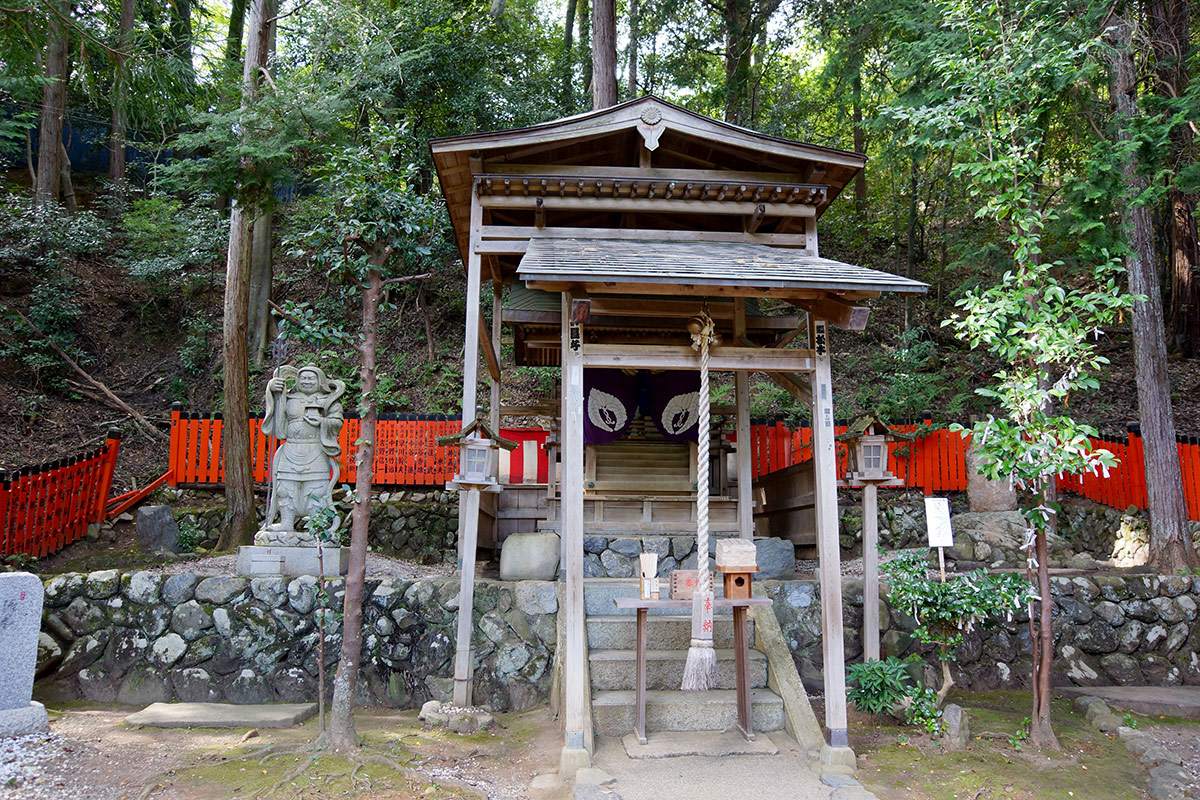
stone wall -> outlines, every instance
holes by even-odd
[[[374,552],[424,563],[452,562],[456,559],[457,537],[457,495],[444,490],[420,488],[381,492],[372,498],[369,545]],[[223,522],[225,510],[222,505],[184,506],[177,497],[172,501],[176,507],[176,518],[181,530],[190,525],[199,531],[197,545],[207,551],[215,547]],[[343,501],[338,508],[347,521],[344,527],[348,534],[348,522],[351,506]],[[222,499],[222,493],[203,493],[213,499]],[[343,493],[339,488],[335,493],[335,499],[341,500]],[[258,510],[261,523],[263,510],[261,501]],[[190,499],[199,499],[200,493],[193,492]]]
[[[172,700],[246,703],[314,700],[318,670],[317,579],[206,577],[109,570],[89,574],[67,573],[47,580],[39,670],[43,694],[55,698],[138,704]],[[366,582],[360,702],[398,707],[417,706],[427,699],[449,699],[459,583],[450,579],[412,581],[389,579]],[[482,580],[476,584],[475,607],[481,618],[476,630],[476,699],[493,710],[524,709],[547,700],[556,639],[557,585],[547,582],[503,583]],[[340,628],[325,635],[330,684],[341,646]],[[341,609],[344,583],[340,578],[325,584],[334,608]]]
[[[1103,574],[1086,577],[1054,577],[1051,582],[1054,601],[1055,685],[1200,685],[1200,625],[1196,623],[1200,597],[1200,577],[1142,575],[1123,577]],[[956,652],[957,664],[951,668],[958,685],[982,691],[1030,685],[1030,643],[1027,615],[1022,613],[968,633]],[[774,608],[801,675],[810,689],[820,690],[822,661],[819,587],[814,581],[783,581],[764,584],[766,593],[776,601]],[[924,656],[928,665],[924,670],[931,685],[939,684],[932,649],[917,642],[911,634],[916,624],[904,610],[886,606],[880,613],[884,655],[904,656],[914,653]],[[863,608],[862,581],[846,581],[843,604],[847,661],[862,660],[860,631]]]
[[[39,671],[41,692],[49,698],[144,703],[162,700],[253,702],[312,700],[317,691],[316,579],[166,576],[146,571],[122,574],[112,571],[59,575],[47,581]],[[1059,685],[1200,684],[1200,578],[1142,575],[1053,578],[1056,662],[1054,680]],[[412,707],[428,699],[449,699],[459,583],[452,579],[410,581],[367,581],[360,703]],[[476,588],[476,701],[494,710],[527,708],[548,699],[556,638],[558,583],[534,581],[513,582],[479,581]],[[975,690],[1027,687],[1030,673],[1030,644],[1026,618],[1021,614],[966,635],[952,672],[958,685]],[[816,581],[761,581],[803,678],[810,690],[821,691],[820,600]],[[914,622],[904,610],[885,606],[880,618],[885,655],[922,655],[929,684],[939,683],[933,652],[913,639]],[[847,581],[844,596],[847,660],[861,660],[862,581]],[[340,630],[326,637],[326,657],[331,673],[340,653]],[[335,608],[341,608],[343,582],[326,584]]]
[[[1058,532],[1049,539],[1051,566],[1094,568],[1097,561],[1111,561],[1114,566],[1140,566],[1148,561],[1148,523],[1146,514],[1135,509],[1121,511],[1085,502],[1067,501],[1058,520]],[[950,562],[970,562],[963,567],[988,566],[1022,567],[1026,561],[1022,551],[1025,523],[1019,512],[968,513],[961,497],[953,497],[952,518],[956,547],[946,551]],[[879,540],[885,551],[926,546],[926,524],[923,500],[889,499],[885,492],[879,506]],[[839,507],[841,544],[846,554],[861,556],[862,515],[861,505],[845,504]],[[1200,522],[1191,522],[1191,530],[1200,550]]]

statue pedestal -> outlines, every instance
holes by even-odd
[[[286,546],[241,546],[238,550],[236,569],[238,576],[249,577],[280,576],[295,577],[310,575],[315,576],[322,574],[320,567],[317,548],[309,546],[290,547]],[[323,577],[337,577],[347,575],[349,562],[349,547],[327,546],[323,548]]]

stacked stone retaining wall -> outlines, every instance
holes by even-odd
[[[314,700],[317,692],[320,595],[316,579],[209,577],[109,570],[87,574],[68,573],[47,580],[39,665],[46,697],[137,704],[172,700],[250,703]],[[419,705],[427,699],[449,699],[458,594],[457,580],[387,580],[366,582],[363,621],[362,671],[358,689],[360,703],[401,707]],[[494,710],[526,709],[547,699],[556,640],[557,587],[551,582],[506,583],[483,581],[476,583],[476,698]],[[341,622],[324,637],[329,686],[341,652]],[[340,579],[325,583],[333,608],[341,612],[345,583]]]
[[[312,700],[316,697],[318,592],[315,579],[207,577],[109,571],[65,574],[48,579],[39,662],[40,692],[50,698],[143,703],[164,700],[251,702]],[[1052,578],[1055,622],[1056,685],[1200,685],[1200,577],[1099,575]],[[409,708],[429,699],[447,699],[450,692],[458,586],[456,579],[409,580],[367,581],[364,606],[363,666],[358,695],[361,703]],[[478,582],[475,590],[476,699],[493,710],[524,709],[548,699],[555,646],[558,602],[556,582]],[[1030,673],[1030,639],[1024,614],[970,632],[958,650],[953,675],[960,687],[978,690],[1027,687]],[[816,581],[760,581],[759,588],[775,601],[774,609],[802,677],[811,690],[821,691],[820,597]],[[939,683],[932,653],[911,636],[915,624],[905,609],[886,607],[880,616],[885,655],[921,655],[930,686]],[[861,660],[862,581],[847,581],[843,603],[847,660]],[[341,649],[340,629],[326,636],[326,658],[331,677]],[[341,610],[344,584],[339,579],[326,584],[334,609]]]
[[[423,488],[382,492],[372,498],[369,532],[369,546],[374,552],[427,564],[450,562],[456,559],[457,535],[457,495],[444,490]],[[181,506],[177,500],[176,520],[182,530],[189,528],[197,532],[195,545],[209,551],[215,546],[224,521],[225,509],[223,505]],[[351,506],[341,501],[339,511],[347,521],[344,527],[347,531]],[[222,500],[221,493],[204,493],[207,499]],[[194,499],[201,499],[200,493],[192,493]],[[336,495],[340,500],[342,493],[339,489]],[[259,507],[260,524],[263,509]]]

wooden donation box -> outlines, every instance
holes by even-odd
[[[717,540],[715,559],[715,570],[723,574],[724,582],[724,596],[729,599],[743,599],[752,597],[752,575],[759,570],[756,563],[756,549],[752,541],[739,538]]]

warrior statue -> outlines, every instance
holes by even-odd
[[[272,487],[264,528],[255,536],[255,543],[261,545],[309,545],[317,543],[312,531],[296,532],[296,521],[333,506],[332,491],[340,473],[337,457],[340,453],[339,436],[344,420],[340,400],[346,389],[344,381],[327,378],[324,372],[315,366],[295,367],[284,365],[277,368],[267,384],[262,429],[266,434],[285,440],[275,451],[272,461]]]

